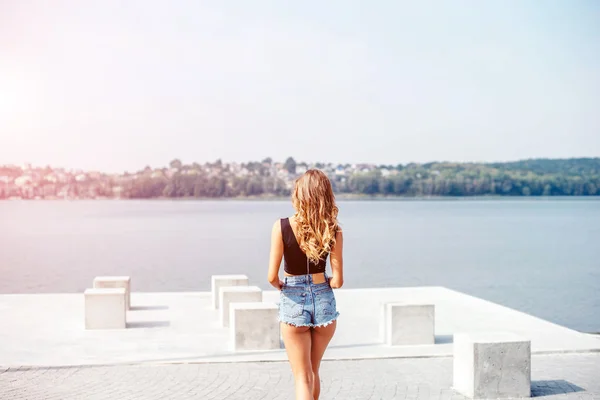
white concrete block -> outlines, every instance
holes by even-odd
[[[211,279],[212,305],[213,309],[219,309],[219,291],[220,287],[239,286],[248,286],[249,278],[245,275],[213,275]]]
[[[453,382],[453,388],[467,397],[476,398],[518,398],[531,396],[531,341],[512,333],[494,332],[496,333],[458,333],[454,335]]]
[[[219,290],[219,302],[221,307],[220,314],[220,320],[223,327],[229,327],[229,319],[230,303],[257,302],[262,302],[262,290],[255,286],[233,286],[231,287],[221,287]]]
[[[94,279],[93,284],[93,288],[124,288],[126,291],[126,308],[128,311],[131,307],[130,297],[131,287],[131,278],[128,276],[99,276]]]
[[[84,293],[85,303],[85,329],[122,329],[126,328],[126,290],[123,288],[105,288],[100,289],[86,289]]]
[[[267,350],[280,348],[280,325],[278,319],[278,306],[274,303],[266,303],[253,302],[249,303],[230,303],[230,335],[234,351],[245,350]]]
[[[435,314],[434,305],[430,304],[394,303],[382,303],[380,326],[381,338],[386,345],[426,345],[435,343]]]

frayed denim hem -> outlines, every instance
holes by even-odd
[[[338,319],[340,313],[336,311],[336,315],[329,320],[323,323],[317,324],[310,324],[312,323],[304,324],[298,324],[288,321],[287,321],[280,317],[278,317],[278,321],[294,327],[307,327],[316,328],[325,327],[331,324]]]
[[[323,323],[314,325],[313,327],[317,328],[320,327],[325,327],[331,324],[336,321],[339,316],[339,312],[336,312],[336,314],[334,317],[327,321]]]

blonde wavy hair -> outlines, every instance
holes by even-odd
[[[335,198],[329,178],[321,170],[311,169],[296,180],[292,198],[292,202],[296,211],[295,218],[298,243],[301,249],[312,263],[317,263],[331,251],[336,241],[336,233],[339,229],[337,218],[339,210],[335,202]]]

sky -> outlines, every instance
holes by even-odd
[[[297,161],[390,164],[437,161],[500,161],[535,158],[600,157],[600,2],[595,0],[379,1],[178,0],[174,1],[150,0],[0,0],[0,164],[23,163],[110,171],[137,170],[146,166],[161,167],[176,157],[186,163],[218,160],[233,162],[294,157]]]

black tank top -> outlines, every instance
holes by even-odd
[[[318,264],[314,264],[310,261],[307,272],[307,257],[300,247],[298,243],[289,221],[289,218],[281,219],[281,229],[284,247],[284,271],[291,275],[300,275],[320,273],[325,272],[327,258],[329,254],[327,254],[320,260]]]

